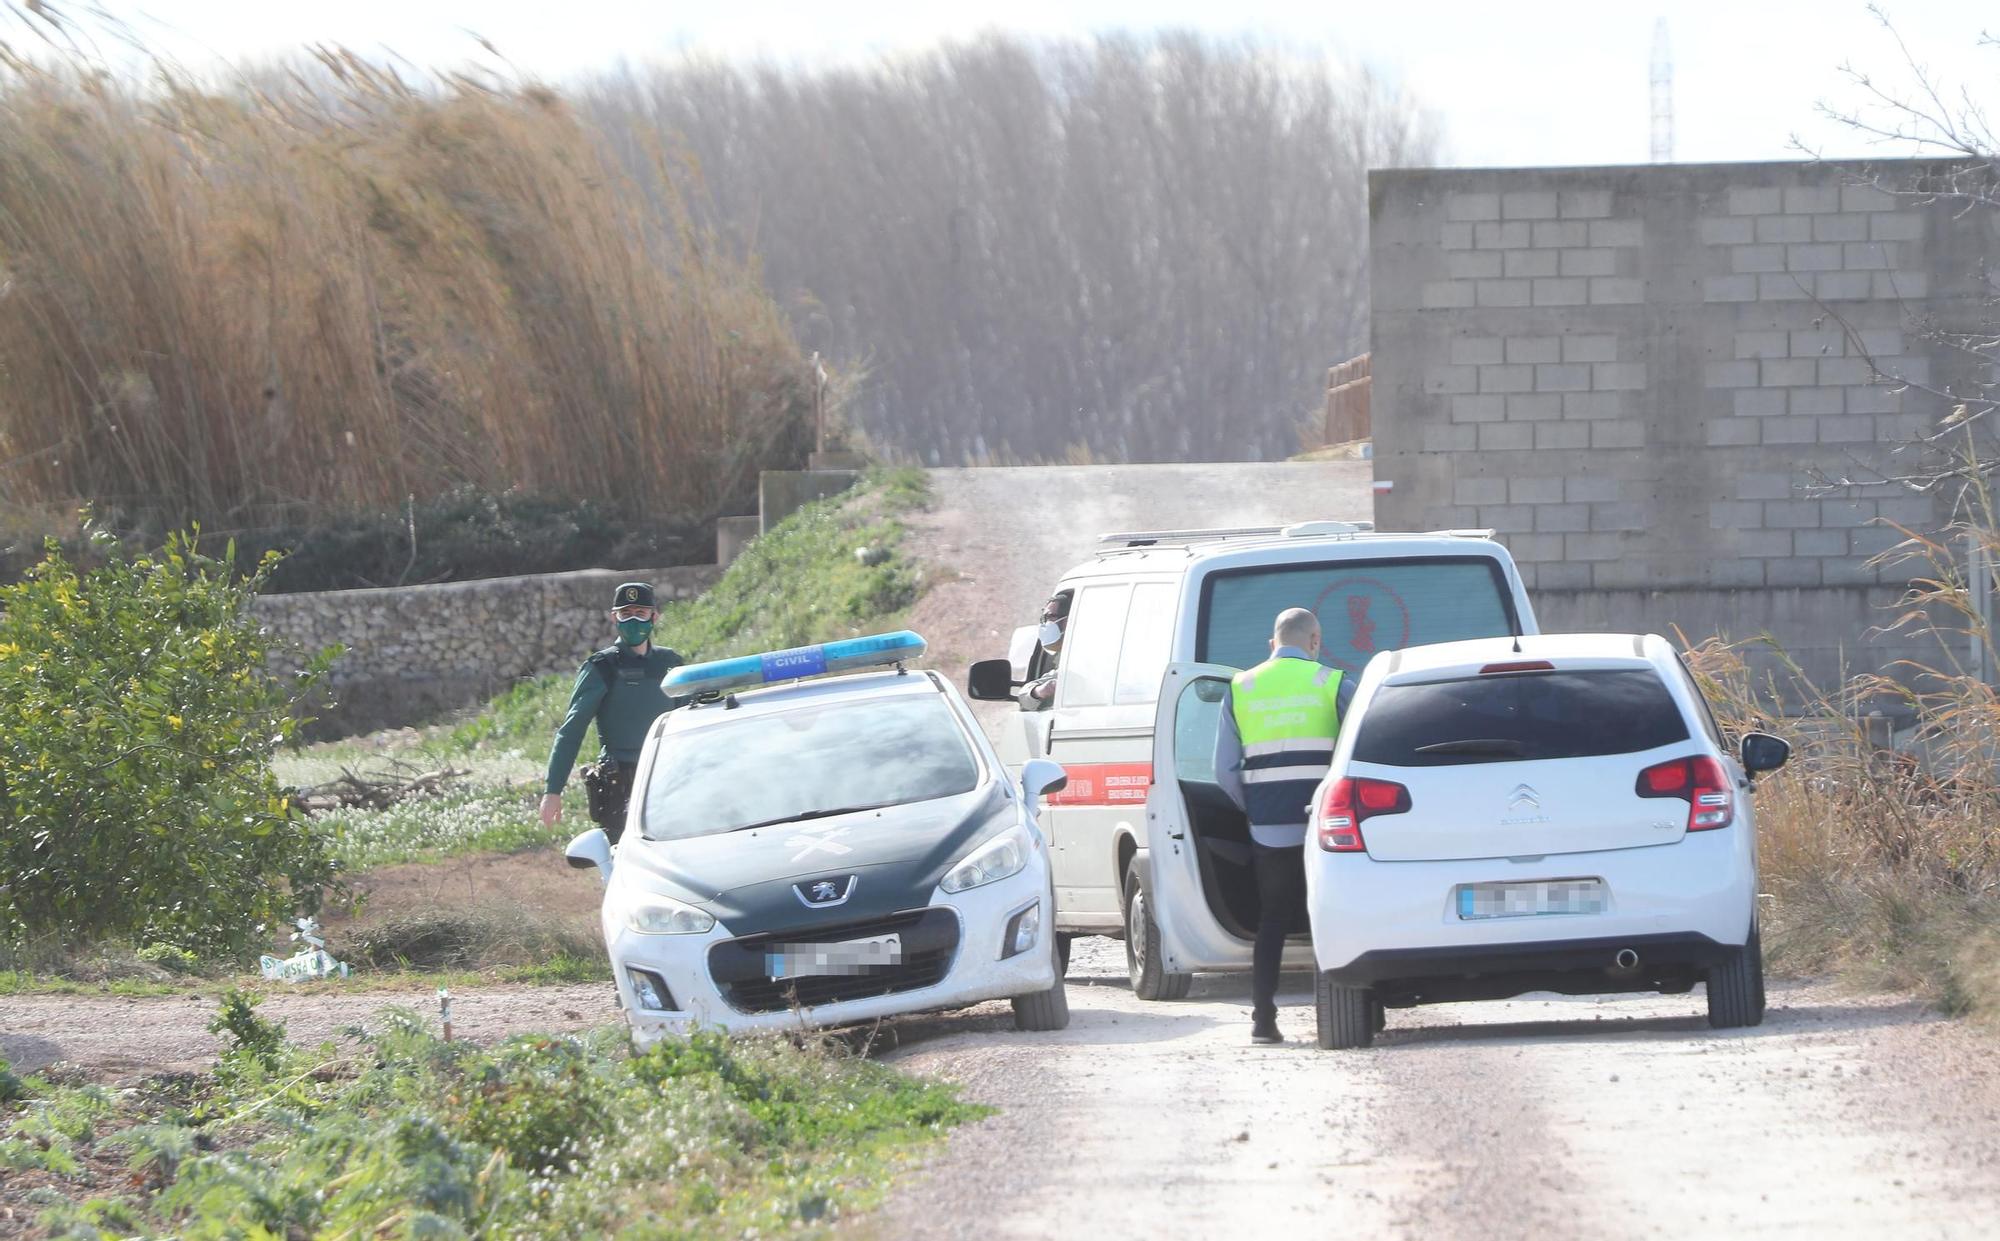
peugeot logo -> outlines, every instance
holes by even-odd
[[[851,896],[859,876],[849,875],[835,878],[820,879],[801,882],[794,885],[794,891],[801,903],[810,908],[825,908],[844,904]]]
[[[1510,795],[1508,805],[1510,811],[1526,809],[1538,811],[1541,807],[1541,801],[1536,791],[1524,783],[1517,786]]]

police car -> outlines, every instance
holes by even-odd
[[[1027,765],[1017,781],[1002,766],[956,690],[935,673],[909,667],[927,649],[921,636],[904,631],[677,668],[662,684],[664,694],[696,701],[657,720],[639,758],[626,828],[615,854],[601,829],[582,833],[567,846],[571,866],[597,868],[606,884],[601,921],[624,1011],[639,1044],[699,1027],[741,1031],[835,1025],[1007,997],[1021,1030],[1061,1030],[1069,1017],[1053,931],[1053,892],[1047,845],[1037,820],[1038,800],[1066,783],[1062,767],[1046,760]]]

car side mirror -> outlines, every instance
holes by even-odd
[[[570,866],[577,869],[598,868],[601,882],[608,884],[613,865],[609,839],[601,828],[593,828],[578,835],[570,841],[566,848],[565,855]]]
[[[974,662],[969,668],[966,682],[968,696],[974,700],[991,701],[1007,701],[1012,699],[1013,691],[1019,683],[1014,680],[1012,662],[1008,659],[991,659]]]
[[[1061,791],[1067,784],[1067,772],[1060,764],[1048,759],[1036,758],[1026,763],[1021,770],[1020,784],[1030,812],[1037,810],[1042,795]]]
[[[1741,761],[1746,772],[1753,776],[1781,768],[1789,759],[1791,752],[1790,744],[1777,736],[1760,732],[1748,732],[1741,738]]]

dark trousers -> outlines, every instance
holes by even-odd
[[[1253,1016],[1275,1014],[1275,997],[1286,938],[1304,903],[1303,846],[1275,848],[1253,843],[1253,859],[1260,903],[1260,912],[1253,952]]]
[[[617,844],[624,828],[635,773],[632,765],[606,760],[584,767],[583,774],[588,796],[588,810],[590,818],[603,829],[611,844]]]

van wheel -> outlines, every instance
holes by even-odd
[[[1765,1007],[1760,935],[1757,923],[1753,920],[1747,942],[1739,948],[1733,949],[1726,960],[1708,971],[1706,985],[1709,1025],[1718,1029],[1756,1026],[1762,1023]]]
[[[1056,937],[1058,970],[1059,976],[1066,977],[1068,972],[1072,946],[1072,942],[1076,937],[1074,933],[1058,933]]]
[[[1159,932],[1151,910],[1151,896],[1142,870],[1136,857],[1127,866],[1124,888],[1125,939],[1129,978],[1135,996],[1140,999],[1165,1001],[1185,998],[1191,985],[1192,974],[1169,972],[1162,965]]]
[[[1377,1028],[1377,1014],[1384,1011],[1370,989],[1344,986],[1333,983],[1325,972],[1315,972],[1315,998],[1317,1046],[1326,1050],[1370,1047]]]
[[[1069,1023],[1069,1009],[1066,996],[1066,986],[1062,970],[1062,957],[1066,955],[1060,948],[1053,951],[1057,959],[1057,973],[1052,986],[1044,991],[1023,996],[1014,997],[1011,1002],[1016,1030],[1028,1032],[1046,1032],[1064,1030]]]

